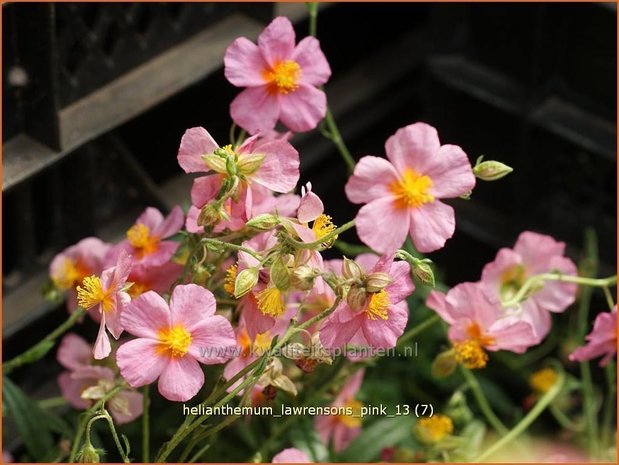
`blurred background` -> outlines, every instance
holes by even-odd
[[[512,245],[521,230],[532,230],[550,234],[568,244],[568,255],[577,261],[582,257],[584,230],[592,227],[597,234],[600,254],[600,276],[616,273],[616,4],[498,4],[321,4],[317,35],[334,73],[325,90],[345,140],[356,158],[369,154],[384,155],[383,142],[401,126],[422,120],[436,127],[443,142],[461,145],[473,163],[480,154],[515,167],[513,174],[497,183],[479,183],[470,201],[456,200],[457,232],[444,249],[431,255],[447,285],[478,279],[484,264],[493,259],[498,248]],[[238,35],[254,39],[275,14],[283,14],[295,21],[298,38],[308,34],[305,4],[121,3],[98,4],[2,4],[3,64],[3,360],[7,360],[26,349],[67,317],[65,307],[44,302],[41,291],[47,280],[47,266],[56,253],[92,234],[109,241],[119,240],[144,207],[151,205],[165,210],[178,203],[188,206],[191,180],[177,165],[176,154],[182,133],[189,127],[203,126],[222,144],[227,143],[230,124],[227,107],[238,91],[224,79],[222,58],[226,47]],[[301,184],[310,180],[337,225],[349,221],[357,210],[344,196],[345,166],[331,143],[314,132],[295,136],[292,142],[301,154]],[[60,370],[52,352],[32,369],[19,369],[12,376],[24,390],[43,397],[56,390],[53,379]],[[354,243],[354,232],[343,238]]]

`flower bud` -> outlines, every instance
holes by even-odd
[[[394,281],[392,279],[387,273],[381,272],[374,272],[367,277],[366,284],[366,288],[367,292],[374,293],[378,292],[382,290]]]
[[[512,172],[513,168],[500,162],[491,160],[481,162],[482,157],[481,156],[473,169],[474,176],[484,181],[495,181],[500,179]]]
[[[265,156],[262,154],[249,154],[244,156],[237,162],[238,174],[247,176],[252,174],[260,168],[264,160]]]
[[[220,222],[229,220],[229,216],[222,207],[222,205],[216,202],[211,202],[213,203],[208,203],[202,207],[198,216],[197,221],[198,226],[208,227],[216,225]]]
[[[292,273],[291,283],[292,287],[299,290],[306,291],[312,289],[315,279],[316,275],[312,267],[306,265],[302,265],[294,269]]]
[[[435,286],[435,279],[433,271],[429,264],[432,262],[427,259],[423,259],[414,262],[412,269],[413,275],[420,281],[425,284],[434,288]]]
[[[100,451],[94,448],[90,442],[89,442],[83,446],[83,447],[79,452],[77,456],[77,463],[100,463]]]
[[[246,294],[254,288],[258,281],[259,275],[259,269],[255,267],[245,269],[238,273],[235,280],[234,289],[234,297],[238,299]]]
[[[368,295],[364,287],[353,286],[348,291],[346,300],[350,308],[354,311],[360,311],[365,307]]]
[[[282,257],[277,257],[274,261],[271,267],[270,272],[270,279],[273,284],[281,291],[285,291],[290,288],[291,282],[291,274],[289,269]]]
[[[431,370],[432,376],[436,378],[443,378],[448,376],[453,373],[453,372],[457,366],[457,361],[454,354],[453,350],[449,350],[439,354],[432,363]]]
[[[344,257],[342,265],[342,275],[347,279],[354,279],[361,280],[364,274],[363,269],[353,260]]]
[[[267,231],[275,228],[280,222],[280,220],[278,216],[271,214],[261,214],[249,220],[246,224],[246,226],[255,229],[263,231]]]
[[[222,157],[213,153],[214,154],[203,155],[202,158],[205,163],[207,167],[216,172],[222,174],[227,174],[226,165],[226,158],[222,158]]]

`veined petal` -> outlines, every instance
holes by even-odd
[[[454,198],[468,193],[473,190],[476,182],[469,159],[465,153],[460,147],[453,145],[443,145],[434,156],[427,161],[427,166],[423,174],[429,176],[432,181],[432,185],[429,190],[430,194],[437,198]]]
[[[410,210],[410,234],[418,251],[426,253],[434,251],[443,247],[447,239],[451,238],[455,231],[455,215],[452,207],[437,200],[435,201]]]
[[[388,187],[389,183],[398,180],[398,174],[393,165],[386,159],[374,156],[363,156],[355,166],[354,173],[349,179],[345,187],[345,191],[349,200],[354,203],[368,203],[378,198],[387,197],[392,197],[392,193]]]
[[[292,24],[288,18],[281,16],[274,19],[263,31],[258,38],[258,45],[264,57],[269,65],[273,66],[279,62],[289,59],[293,53],[295,45],[295,33]]]
[[[373,201],[363,206],[359,211],[356,217],[356,226],[358,235],[362,241],[376,251],[383,253],[392,253],[397,249],[405,242],[410,222],[408,210],[399,210],[394,207],[393,199],[388,197],[384,197]]]
[[[212,153],[218,148],[217,144],[207,131],[201,127],[195,127],[186,130],[182,138],[177,157],[180,166],[186,173],[201,172],[205,172],[209,170],[202,159],[203,155]]]
[[[319,41],[315,37],[309,36],[301,40],[297,45],[291,57],[292,60],[299,64],[301,68],[301,82],[314,86],[319,86],[325,84],[331,75],[331,70],[328,62],[320,47]]]
[[[236,124],[246,130],[249,134],[265,133],[274,128],[279,117],[280,111],[277,96],[269,93],[266,85],[264,86],[247,88],[235,97],[230,106],[230,113],[232,118]]]
[[[427,170],[432,164],[432,160],[437,154],[440,148],[440,144],[437,132],[435,128],[425,123],[415,123],[399,129],[396,133],[387,140],[385,146],[387,156],[399,172],[403,173],[406,168],[412,168],[417,172],[425,175]]]
[[[314,129],[318,124],[326,115],[326,96],[323,91],[307,84],[301,82],[296,90],[287,94],[278,95],[278,99],[281,112],[280,118],[284,125],[294,132],[304,132]]]
[[[125,330],[135,336],[153,339],[159,338],[157,334],[160,329],[170,327],[172,323],[169,309],[167,303],[160,295],[153,291],[147,291],[139,296],[128,304],[122,313],[121,318],[121,323]]]
[[[162,356],[158,354],[158,350],[159,342],[151,339],[139,338],[130,341],[120,346],[116,353],[116,360],[122,376],[132,387],[136,388],[154,382],[161,374],[168,360],[168,356]]]
[[[197,394],[204,383],[204,374],[198,362],[191,356],[183,357],[171,357],[167,359],[167,362],[159,379],[158,388],[162,396],[169,400],[183,402],[191,399]]]
[[[234,86],[241,87],[248,87],[264,85],[265,81],[263,73],[268,66],[258,46],[243,36],[235,40],[227,49],[224,57],[225,71],[224,69],[225,76]]]
[[[296,149],[286,141],[278,140],[262,144],[256,149],[265,155],[263,162],[257,172],[252,175],[252,179],[256,182],[276,192],[286,193],[294,189],[299,179],[299,155]]]
[[[200,325],[193,328],[192,333],[192,343],[189,349],[189,354],[201,363],[208,364],[220,364],[225,362],[238,355],[237,344],[233,329],[229,321],[220,314],[204,319]]]
[[[216,307],[215,299],[212,292],[201,286],[194,284],[187,284],[185,285],[179,285],[175,287],[170,300],[170,307],[171,321],[172,325],[181,325],[190,332],[203,323],[204,319],[214,315]]]

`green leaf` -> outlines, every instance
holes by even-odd
[[[45,461],[49,454],[55,447],[53,436],[47,423],[41,419],[45,417],[45,412],[34,401],[30,399],[11,381],[7,377],[3,377],[3,400],[9,412],[28,451],[35,460],[41,462]]]
[[[413,417],[407,416],[399,416],[391,418],[382,418],[365,428],[361,435],[344,451],[340,458],[344,462],[370,462],[376,460],[383,448],[394,446],[411,435],[411,430],[413,423]]]

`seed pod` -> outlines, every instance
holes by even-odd
[[[347,279],[352,279],[361,280],[364,274],[363,269],[353,260],[344,257],[342,264],[342,269],[341,267],[342,275]]]
[[[360,311],[365,307],[368,295],[364,287],[352,286],[348,292],[347,297],[347,302],[350,307],[353,311]]]
[[[386,273],[380,272],[376,272],[369,275],[366,281],[366,288],[368,292],[373,293],[379,292],[393,282],[392,278]]]
[[[254,288],[258,281],[259,276],[259,272],[258,268],[254,267],[255,268],[248,268],[239,272],[236,278],[234,288],[234,297],[238,299],[239,298],[245,295]]]

